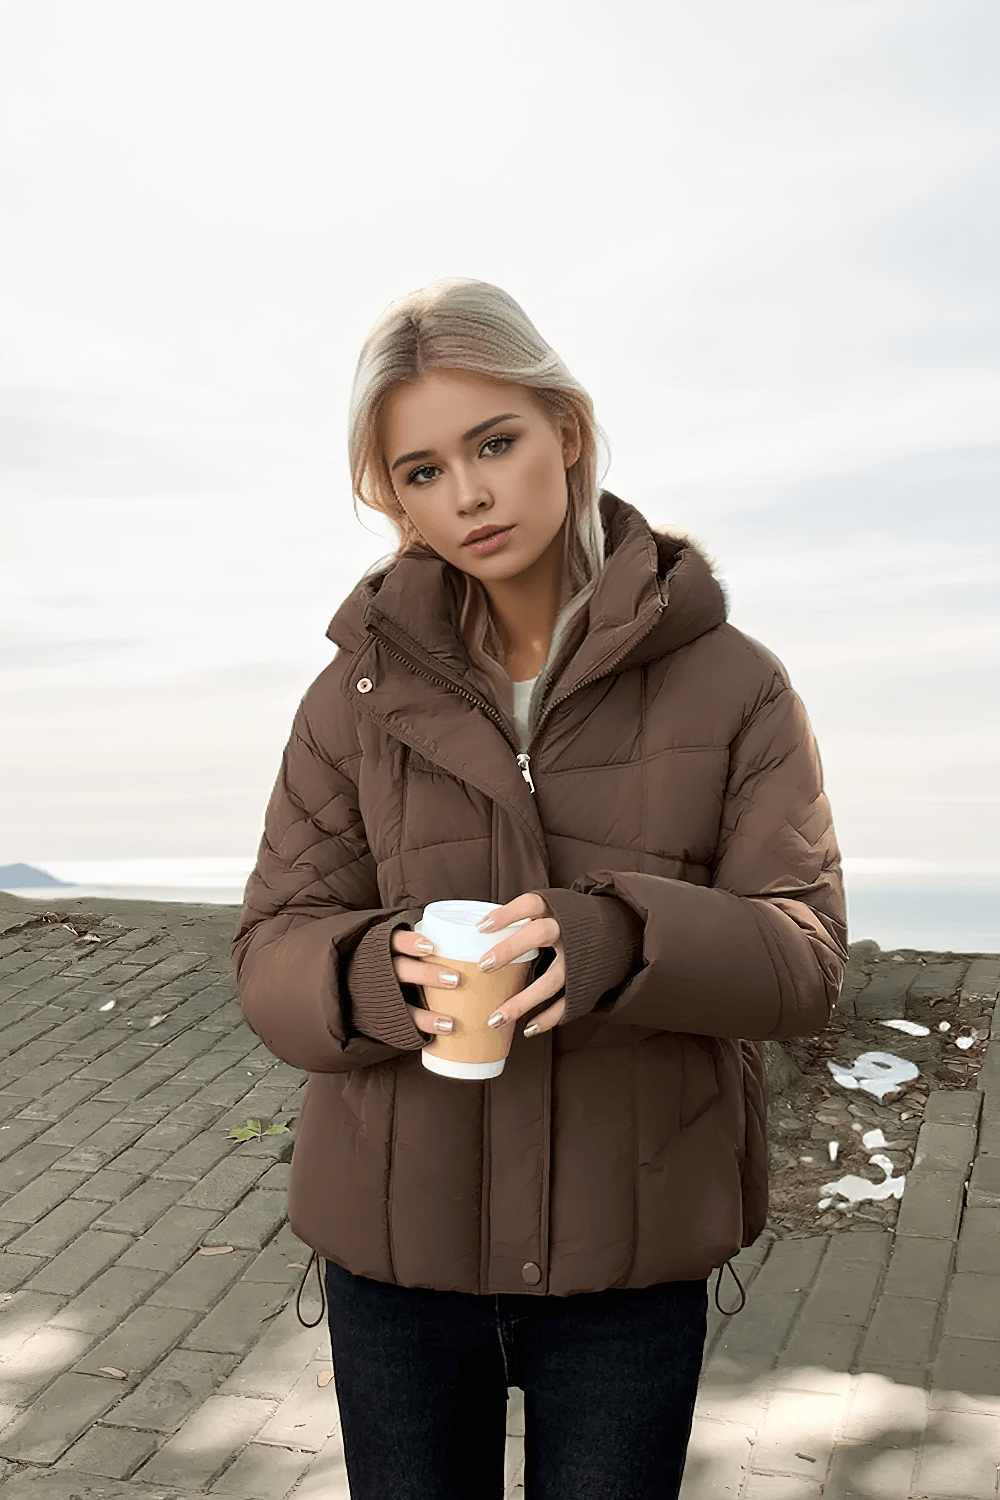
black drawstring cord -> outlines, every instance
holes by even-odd
[[[322,1321],[326,1312],[326,1302],[325,1289],[319,1261],[318,1253],[314,1250],[306,1267],[301,1281],[296,1299],[296,1313],[299,1321],[305,1328],[316,1328]],[[318,1317],[312,1322],[305,1320],[302,1314],[301,1305],[301,1300],[305,1285],[314,1261],[316,1265],[317,1281],[319,1287],[321,1302],[321,1308]]]
[[[732,1316],[743,1310],[746,1302],[746,1292],[730,1261],[726,1261],[725,1267],[719,1267],[715,1288],[715,1303],[718,1310],[726,1316]],[[741,1300],[738,1306],[732,1309],[724,1309],[719,1301],[719,1292],[723,1269],[728,1269],[739,1288]]]

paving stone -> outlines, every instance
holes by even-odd
[[[21,1113],[23,1117],[51,1123],[56,1123],[89,1099],[100,1089],[101,1085],[95,1081],[70,1078],[65,1082],[24,1107]]]
[[[957,1235],[963,1202],[965,1177],[961,1172],[921,1171],[908,1174],[896,1226],[896,1236],[915,1235],[922,1237],[954,1239]]]
[[[775,1371],[774,1380],[780,1387],[843,1396],[850,1385],[850,1371],[862,1334],[861,1328],[853,1323],[831,1324],[813,1322],[796,1326],[786,1347],[780,1356]]]
[[[147,1056],[132,1037],[107,1051],[101,1056],[81,1069],[78,1076],[101,1081],[111,1084],[137,1068],[147,1060]]]
[[[211,1170],[186,1193],[182,1201],[185,1206],[216,1209],[226,1212],[233,1208],[246,1194],[267,1168],[264,1159],[232,1156]]]
[[[860,1375],[839,1436],[848,1441],[879,1443],[889,1441],[897,1445],[900,1434],[912,1434],[915,1444],[921,1439],[926,1418],[927,1398],[924,1389],[914,1385],[897,1383],[881,1375],[865,1372]]]
[[[307,1473],[294,1492],[294,1500],[350,1500],[350,1493],[348,1484],[342,1430],[339,1426],[337,1432],[330,1438],[310,1465]],[[524,1500],[524,1491],[520,1490],[511,1492],[510,1500]],[[808,1500],[801,1493],[793,1500]],[[773,1493],[767,1500],[775,1500]],[[699,1495],[695,1500],[703,1500]]]
[[[210,1133],[200,1133],[184,1147],[166,1158],[156,1170],[157,1177],[195,1184],[201,1184],[213,1167],[233,1156],[234,1142],[228,1138],[224,1131]],[[206,1204],[198,1206],[211,1207],[223,1207],[231,1205]]]
[[[52,1209],[32,1227],[24,1232],[8,1246],[8,1251],[33,1256],[53,1257],[73,1243],[101,1212],[101,1206],[71,1198]]]
[[[43,1257],[16,1254],[5,1252],[0,1257],[0,1292],[13,1291],[29,1280],[36,1271],[45,1263]]]
[[[280,1228],[286,1217],[284,1196],[254,1189],[244,1200],[206,1235],[203,1243],[210,1246],[230,1244],[237,1248],[260,1249],[271,1240]]]
[[[144,1145],[152,1149],[161,1150],[174,1155],[200,1134],[202,1126],[192,1123],[184,1124],[168,1121],[166,1116],[170,1112],[164,1108],[163,1113],[147,1132],[143,1138]]]
[[[953,1241],[943,1239],[924,1239],[914,1236],[904,1236],[898,1240],[889,1267],[882,1293],[894,1296],[922,1298],[937,1303],[944,1297],[952,1265]]]
[[[883,1295],[879,1300],[862,1347],[863,1368],[901,1366],[924,1368],[930,1356],[938,1310],[937,1304],[920,1298]]]
[[[755,1277],[755,1290],[757,1295],[769,1294],[782,1295],[791,1292],[806,1292],[818,1270],[828,1243],[825,1236],[807,1239],[778,1241],[772,1247],[766,1261]]]
[[[212,1493],[236,1495],[242,1500],[272,1500],[277,1496],[285,1494],[303,1474],[311,1461],[311,1454],[251,1442],[238,1456],[233,1464],[212,1486]]]
[[[185,1189],[185,1183],[153,1180],[143,1184],[111,1207],[104,1210],[96,1223],[96,1228],[113,1230],[135,1235],[143,1233],[172,1206]]]
[[[954,1338],[946,1335],[940,1342],[932,1374],[931,1407],[991,1412],[1000,1418],[1000,1343],[983,1339]]]
[[[10,1080],[9,1089],[11,1093],[24,1098],[26,1102],[47,1094],[76,1071],[76,1064],[70,1059],[61,1060],[57,1057],[22,1076]]]
[[[975,1153],[977,1131],[974,1126],[929,1122],[924,1122],[919,1131],[914,1154],[912,1170],[945,1171],[960,1171],[964,1174]]]
[[[949,996],[955,993],[961,985],[966,966],[964,962],[929,963],[921,967],[919,975],[909,988],[909,996],[914,999],[928,999],[937,996]]]
[[[884,1264],[892,1248],[893,1238],[889,1232],[873,1229],[855,1229],[844,1232],[839,1232],[831,1236],[824,1264],[830,1266],[837,1264],[873,1263]]]
[[[102,1203],[114,1203],[124,1198],[143,1182],[147,1174],[138,1169],[127,1171],[117,1170],[117,1162],[115,1167],[103,1168],[91,1176],[87,1175],[85,1181],[72,1191],[75,1198]]]
[[[101,1426],[96,1426],[87,1431],[60,1460],[61,1467],[82,1470],[89,1474],[121,1479],[128,1478],[155,1450],[158,1440],[148,1433]]]
[[[181,1124],[190,1123],[197,1125],[199,1129],[208,1130],[219,1118],[223,1112],[223,1106],[202,1102],[196,1102],[194,1096],[199,1091],[195,1088],[193,1095],[188,1086],[183,1086],[184,1098],[176,1100],[166,1123],[176,1122]],[[156,1092],[163,1095],[169,1091],[164,1087]]]
[[[872,1261],[867,1263],[834,1263],[822,1266],[815,1284],[802,1309],[801,1318],[802,1323],[818,1322],[826,1324],[849,1323],[860,1325],[866,1323],[882,1273],[881,1262]]]
[[[104,1417],[107,1423],[167,1433],[175,1432],[190,1414],[209,1397],[215,1394],[235,1362],[234,1356],[175,1349],[166,1355],[134,1391]]]
[[[230,1255],[207,1257],[195,1254],[152,1293],[149,1300],[152,1305],[172,1306],[205,1312],[215,1304],[233,1281],[237,1280],[253,1258],[251,1252],[235,1251]]]
[[[184,1347],[210,1352],[244,1354],[251,1346],[270,1317],[280,1311],[290,1295],[288,1288],[272,1283],[241,1283],[231,1288],[214,1308],[185,1338]]]
[[[37,1064],[31,1063],[25,1068],[17,1066],[15,1062],[18,1053],[23,1053],[31,1043],[51,1028],[54,1023],[51,1015],[43,1010],[35,1013],[5,1028],[0,1036],[0,1056],[8,1059],[4,1071],[6,1077],[21,1076]]]
[[[44,1325],[64,1300],[52,1294],[42,1294],[23,1289],[13,1293],[9,1301],[3,1305],[2,1316],[3,1356],[6,1360]]]
[[[122,1321],[120,1325],[75,1365],[77,1372],[98,1375],[103,1365],[121,1369],[131,1378],[146,1374],[179,1342],[197,1319],[198,1314],[175,1308],[140,1306]]]
[[[959,1272],[953,1277],[945,1311],[944,1332],[946,1336],[965,1339],[982,1338],[1000,1342],[1000,1274],[965,1273]],[[994,1268],[1000,1271],[1000,1245],[995,1250]]]
[[[114,1382],[73,1373],[60,1375],[29,1410],[18,1417],[0,1434],[0,1456],[26,1463],[53,1464],[89,1426],[115,1403],[121,1393]]]
[[[998,1451],[996,1421],[991,1415],[939,1410],[934,1412],[928,1424],[925,1442],[919,1457],[913,1492],[949,1500],[969,1500],[973,1497],[986,1497],[996,1492]]]
[[[162,1278],[159,1274],[133,1269],[123,1269],[113,1266],[98,1277],[54,1316],[52,1321],[55,1326],[75,1328],[95,1336],[105,1333],[119,1322],[148,1296]]]
[[[960,992],[962,1000],[995,998],[1000,990],[1000,960],[991,958],[972,960],[961,986]]]
[[[842,1404],[839,1396],[778,1390],[770,1404],[753,1450],[752,1467],[755,1472],[769,1472],[809,1479],[822,1478],[829,1462]],[[809,1455],[809,1459],[800,1457],[802,1453]]]
[[[916,1446],[883,1447],[869,1444],[838,1443],[834,1453],[830,1475],[823,1489],[824,1500],[908,1500],[918,1451]]]
[[[226,1103],[233,1103],[254,1085],[256,1074],[249,1076],[242,1064],[242,1059],[234,1066],[234,1053],[215,1047],[210,1051],[191,1061],[178,1076],[186,1082],[201,1082],[202,1092],[207,1097],[219,1097],[219,1102],[230,1087],[240,1086],[233,1098],[225,1099]]]
[[[111,1265],[131,1244],[131,1237],[88,1230],[79,1236],[74,1243],[53,1259],[43,1264],[31,1281],[31,1291],[50,1292],[66,1298],[73,1297]]]
[[[310,1248],[292,1234],[290,1227],[286,1221],[274,1240],[257,1256],[242,1278],[245,1282],[258,1281],[272,1281],[296,1285],[301,1279],[309,1262],[312,1253]],[[311,1276],[310,1285],[314,1284]]]
[[[336,1429],[340,1418],[334,1381],[322,1389],[317,1382],[318,1363],[311,1361],[304,1368],[290,1391],[269,1420],[257,1434],[256,1443],[283,1445],[318,1452]]]
[[[725,1328],[716,1349],[730,1351],[745,1351],[768,1356],[773,1363],[786,1338],[803,1300],[802,1296],[769,1294],[763,1293],[749,1299],[746,1306],[739,1315],[729,1320],[729,1326]]]
[[[2,1368],[4,1397],[15,1407],[27,1407],[60,1376],[68,1372],[78,1359],[84,1355],[92,1340],[84,1333],[45,1324],[8,1353],[6,1349]]]
[[[184,1263],[198,1246],[206,1242],[205,1237],[219,1220],[218,1211],[192,1209],[175,1206],[158,1219],[125,1253],[119,1261],[123,1268],[133,1267],[170,1273]]]
[[[290,1164],[284,1163],[277,1163],[268,1169],[257,1185],[259,1189],[263,1189],[287,1193],[290,1183]]]
[[[305,1328],[298,1322],[293,1301],[289,1301],[265,1327],[261,1337],[235,1367],[222,1388],[222,1393],[270,1399],[277,1403],[285,1399],[303,1371],[321,1350],[329,1362],[330,1352],[329,1332],[325,1325],[312,1329]]]
[[[0,1138],[0,1182],[8,1181],[9,1174],[5,1169],[10,1168],[45,1129],[45,1122],[24,1118],[13,1118],[6,1126]],[[51,1148],[41,1146],[37,1148],[43,1151]]]
[[[959,1126],[975,1126],[978,1121],[983,1096],[976,1090],[942,1090],[932,1090],[928,1096],[923,1113],[923,1124],[943,1124]]]
[[[85,1143],[103,1126],[108,1124],[114,1117],[115,1111],[113,1106],[98,1103],[90,1100],[51,1126],[39,1138],[39,1144],[74,1148]]]
[[[1000,1156],[980,1155],[974,1164],[969,1182],[967,1196],[967,1204],[969,1208],[1000,1208]]]
[[[253,1080],[245,1069],[237,1068],[225,1071],[214,1080],[204,1085],[194,1097],[194,1102],[201,1104],[208,1104],[231,1107],[249,1091],[253,1084]]]
[[[98,1170],[118,1157],[144,1133],[144,1126],[122,1121],[112,1121],[95,1131],[85,1143],[68,1152],[60,1161],[63,1170]]]
[[[19,1192],[14,1194],[0,1205],[0,1221],[7,1220],[22,1224],[35,1224],[68,1196],[78,1186],[86,1180],[86,1174],[59,1173],[44,1173]]]
[[[1000,1208],[986,1207],[967,1207],[963,1215],[957,1250],[956,1269],[960,1272],[979,1272],[989,1274],[995,1273],[1000,1255]]]
[[[252,1439],[272,1414],[272,1402],[214,1394],[207,1399],[138,1473],[136,1477],[146,1484],[186,1485],[192,1488],[207,1488],[215,1477],[227,1466],[236,1452]]]

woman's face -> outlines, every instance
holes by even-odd
[[[576,421],[566,418],[559,433],[528,388],[458,370],[436,370],[395,390],[384,402],[379,425],[380,439],[397,499],[425,542],[446,561],[486,582],[510,580],[530,568],[559,539],[568,504],[566,470],[579,457],[580,441]],[[474,551],[468,535],[484,529],[506,532],[486,550]]]

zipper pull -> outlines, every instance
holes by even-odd
[[[530,757],[525,753],[521,753],[517,755],[517,762],[523,777],[528,786],[531,793],[535,794],[535,788],[530,771]]]

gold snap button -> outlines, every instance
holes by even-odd
[[[356,685],[358,691],[362,693],[367,693],[371,691],[373,687],[372,680],[366,677],[359,680]]]
[[[541,1277],[541,1272],[539,1266],[535,1263],[529,1262],[522,1265],[522,1278],[527,1284],[534,1285],[540,1281]]]

